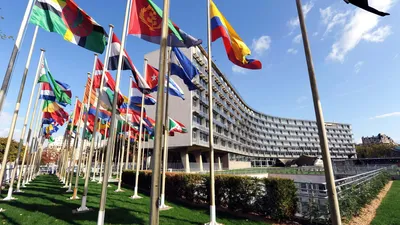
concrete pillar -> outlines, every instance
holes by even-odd
[[[182,163],[184,167],[186,173],[189,173],[190,171],[189,156],[188,152],[186,151],[182,151],[180,152],[181,156]]]
[[[199,165],[199,171],[202,172],[203,172],[203,162],[202,155],[200,151],[196,152],[193,152],[193,153],[195,157],[196,163],[200,164]]]

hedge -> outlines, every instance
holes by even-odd
[[[220,175],[215,176],[216,198],[216,206],[235,212],[250,213],[254,213],[274,219],[289,219],[293,218],[296,212],[297,202],[298,201],[296,192],[297,190],[293,180],[274,178],[263,178],[263,179],[244,176]],[[166,173],[166,198],[170,200],[182,200],[190,203],[199,204],[208,204],[209,182],[210,180],[208,175],[180,173]],[[151,177],[151,172],[148,171],[139,173],[139,189],[148,193],[150,191]],[[133,186],[135,181],[135,171],[123,171],[122,179],[123,183],[129,185]]]

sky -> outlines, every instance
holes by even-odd
[[[400,20],[400,5],[397,0],[369,0],[370,5],[382,11],[387,11],[393,15],[382,18],[371,14],[339,0],[302,0],[303,6],[321,102],[325,120],[331,122],[347,123],[352,125],[355,143],[359,143],[362,136],[368,136],[384,133],[390,136],[396,141],[400,142],[400,104],[397,100],[399,95],[400,71],[400,29],[396,22]],[[258,111],[270,115],[291,118],[315,120],[307,67],[300,33],[295,0],[255,0],[244,2],[240,0],[213,0],[217,6],[252,51],[250,58],[259,59],[263,64],[263,70],[247,70],[235,66],[228,60],[221,39],[212,44],[213,58],[220,69],[228,78],[249,106]],[[39,29],[38,35],[21,106],[14,138],[19,138],[40,53],[40,48],[46,49],[46,56],[49,67],[54,77],[70,85],[74,96],[82,96],[87,74],[93,68],[93,53],[63,40],[62,36]],[[181,0],[171,1],[170,18],[185,31],[207,43],[207,1]],[[76,3],[108,31],[108,24],[113,24],[117,35],[121,38],[126,1],[86,0],[76,0]],[[3,111],[0,117],[0,136],[7,136],[24,67],[33,35],[34,26],[29,24],[12,78],[11,84]],[[16,36],[28,1],[1,1],[0,6],[0,15],[4,17],[0,22],[0,30],[7,34]],[[146,53],[157,50],[158,46],[129,35],[126,48],[136,67],[141,71],[143,67],[143,57]],[[0,66],[1,82],[5,73],[14,42],[13,40],[0,40]],[[121,90],[127,95],[129,72],[122,73]],[[163,0],[153,0],[162,8]],[[73,107],[69,106],[65,109],[70,113]],[[104,54],[98,57],[104,61]],[[57,136],[64,134],[60,130]]]

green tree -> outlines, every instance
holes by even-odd
[[[393,148],[394,150],[395,145],[391,144],[373,144],[371,145],[362,145],[356,146],[356,148],[357,156],[360,158],[378,158],[391,157],[393,153]]]
[[[12,39],[12,40],[14,39],[13,36],[12,36],[5,34],[0,28],[0,39],[3,40]],[[4,20],[5,18],[2,16],[1,11],[1,7],[0,10],[0,22]]]
[[[17,155],[19,142],[12,140],[11,146],[10,147],[10,151],[8,157],[8,162],[13,161],[16,159]],[[7,138],[0,138],[0,159],[3,159],[4,151],[6,146],[7,140]],[[21,157],[25,148],[23,146],[20,158],[20,162],[22,158],[23,157]]]

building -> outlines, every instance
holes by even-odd
[[[362,137],[362,143],[363,145],[380,144],[396,144],[393,140],[393,139],[386,135],[381,133],[380,133],[376,136],[366,137]]]
[[[293,159],[305,155],[318,157],[321,155],[316,121],[312,121],[278,117],[265,114],[252,109],[242,98],[218,67],[213,63],[213,100],[214,127],[215,161],[217,168],[227,168],[231,169],[255,166],[268,166],[274,164],[277,159]],[[178,134],[173,137],[169,137],[169,167],[181,165],[188,171],[208,169],[209,161],[208,140],[209,136],[208,105],[208,83],[206,51],[202,48],[181,49],[193,62],[201,73],[193,81],[199,89],[190,93],[180,78],[173,77],[174,81],[181,87],[185,94],[185,100],[173,96],[169,97],[169,115],[184,124],[188,130],[188,134]],[[327,132],[332,159],[356,157],[351,126],[348,124],[326,123]],[[146,54],[149,64],[157,68],[159,64],[159,50]],[[154,118],[155,112],[155,106],[146,106],[147,114]]]

